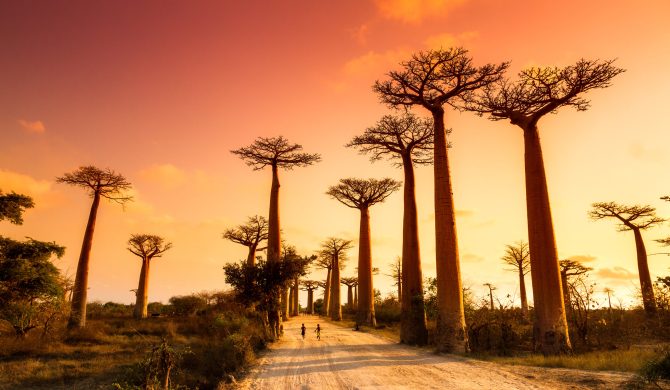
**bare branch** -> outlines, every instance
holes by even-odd
[[[648,205],[640,206],[641,205],[629,206],[621,205],[615,202],[601,202],[592,204],[592,209],[589,213],[589,217],[593,220],[599,220],[607,218],[616,218],[620,223],[618,231],[625,231],[635,229],[643,230],[666,221],[667,220],[656,216],[656,209]]]
[[[505,255],[500,259],[505,263],[514,267],[511,271],[517,272],[521,271],[525,276],[530,270],[530,256],[528,243],[523,241],[519,241],[511,245],[506,245]]]
[[[150,260],[155,257],[161,257],[163,253],[172,248],[172,243],[166,241],[161,237],[156,235],[140,234],[132,234],[128,242],[129,247],[127,249],[134,254],[144,259]]]
[[[331,186],[326,193],[343,204],[352,208],[363,209],[384,201],[387,197],[400,188],[401,183],[389,178],[385,178],[380,180],[374,179],[364,179],[349,178],[345,179],[341,179],[339,184],[335,186]]]
[[[257,215],[248,218],[247,223],[227,230],[223,234],[223,238],[227,239],[233,242],[249,247],[254,246],[258,250],[263,250],[266,248],[258,248],[259,243],[268,239],[268,221],[262,216]]]
[[[57,182],[85,188],[89,189],[91,197],[97,194],[112,201],[122,204],[132,200],[134,198],[124,193],[132,188],[131,183],[123,176],[108,168],[102,169],[92,166],[83,166],[73,172],[64,174],[63,176],[56,178]]]
[[[282,136],[269,138],[263,137],[258,138],[249,146],[230,151],[234,154],[240,157],[249,166],[258,171],[266,166],[274,166],[290,170],[296,167],[302,167],[311,165],[321,160],[321,156],[317,154],[301,153],[302,146],[298,144],[291,144]]]

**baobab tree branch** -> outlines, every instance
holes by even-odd
[[[274,166],[289,170],[295,167],[302,167],[311,165],[321,160],[320,154],[314,154],[298,152],[303,148],[298,144],[291,144],[282,136],[270,138],[260,137],[254,141],[252,145],[234,150],[230,151],[244,160],[246,164],[256,170],[260,170],[267,166]]]
[[[619,231],[626,231],[634,229],[638,229],[643,230],[666,221],[666,220],[655,215],[655,208],[648,205],[640,206],[641,205],[629,206],[621,205],[615,202],[599,202],[593,204],[589,215],[592,220],[599,220],[607,218],[615,218],[621,222],[618,227]]]
[[[123,205],[134,198],[124,193],[131,189],[131,183],[123,176],[108,168],[104,169],[100,169],[93,166],[83,166],[71,173],[67,173],[60,177],[56,178],[56,182],[67,184],[90,189],[90,194],[92,197],[97,194],[102,197]]]
[[[346,206],[359,209],[369,207],[384,200],[394,192],[400,188],[401,183],[389,178],[385,178],[380,180],[374,179],[363,180],[363,179],[348,178],[346,179],[341,179],[338,185],[330,187],[326,194],[337,200]]]

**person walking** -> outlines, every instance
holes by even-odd
[[[304,322],[301,327],[301,333],[303,340],[305,339],[306,329],[306,328],[304,324]]]
[[[320,324],[317,324],[317,326],[315,330],[315,331],[317,335],[317,340],[320,340],[320,335],[321,331]]]

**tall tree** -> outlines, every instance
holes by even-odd
[[[342,316],[340,290],[341,279],[340,272],[344,267],[344,262],[346,259],[346,251],[352,248],[352,241],[334,237],[330,237],[321,243],[321,252],[324,257],[331,256],[331,267],[332,271],[330,281],[330,292],[329,296],[330,300],[329,307],[331,319],[334,321],[342,321]]]
[[[355,277],[342,277],[341,280],[341,284],[347,286],[347,303],[346,305],[348,310],[354,310],[354,300],[353,289],[357,282],[357,278]]]
[[[388,80],[376,81],[373,88],[382,102],[393,107],[422,106],[432,114],[434,126],[434,174],[437,290],[438,312],[436,343],[439,351],[465,351],[467,347],[467,337],[464,313],[455,217],[455,212],[448,154],[447,132],[444,120],[444,105],[455,106],[462,101],[471,99],[475,91],[500,79],[507,68],[507,62],[497,65],[489,64],[479,67],[474,67],[466,49],[458,48],[418,52],[407,61],[400,63],[402,70],[388,72]]]
[[[527,318],[529,313],[528,308],[527,295],[525,281],[525,276],[530,270],[530,263],[528,243],[523,241],[519,241],[510,245],[506,245],[504,256],[501,259],[504,263],[513,267],[511,271],[517,272],[519,279],[520,293],[521,307],[523,316]]]
[[[571,303],[570,290],[571,292],[570,284],[574,278],[584,275],[593,269],[585,266],[578,261],[570,259],[559,260],[560,273],[561,275],[562,288],[564,297],[564,303],[567,311],[569,311],[571,307]]]
[[[318,288],[319,282],[312,280],[307,280],[302,282],[302,290],[307,291],[308,295],[307,302],[307,306],[306,310],[307,314],[314,315],[314,289]]]
[[[0,221],[7,219],[11,223],[18,225],[22,225],[23,221],[23,214],[27,208],[34,208],[34,203],[31,197],[13,192],[3,195],[0,189]]]
[[[405,343],[422,345],[427,343],[426,320],[418,227],[418,220],[415,187],[414,165],[432,164],[433,154],[433,120],[420,118],[407,111],[401,116],[386,115],[374,126],[366,129],[363,135],[357,136],[346,146],[357,148],[362,154],[369,154],[372,162],[387,158],[392,160],[396,166],[404,168],[404,204],[402,258],[402,274],[405,276],[402,281],[402,291],[405,295],[398,297],[402,301],[400,340]]]
[[[101,198],[116,202],[122,205],[132,200],[131,196],[127,195],[127,191],[131,189],[131,183],[123,176],[108,168],[103,170],[93,166],[83,166],[73,172],[64,174],[56,179],[58,183],[62,183],[84,188],[93,199],[84,236],[77,267],[71,305],[71,311],[68,323],[68,329],[84,327],[86,322],[86,310],[88,286],[88,277],[90,261],[90,256],[97,214]]]
[[[589,108],[589,101],[582,96],[592,89],[609,87],[611,79],[624,70],[613,66],[613,61],[582,60],[573,65],[564,67],[531,68],[520,72],[517,82],[502,80],[484,89],[477,102],[466,107],[482,115],[487,114],[491,120],[508,120],[523,130],[525,153],[524,157],[528,232],[535,313],[534,332],[535,336],[535,348],[546,354],[557,354],[571,349],[563,300],[554,231],[538,126],[538,121],[547,114],[554,113],[561,107],[571,106],[581,112]]]
[[[327,194],[341,203],[348,207],[358,209],[360,213],[359,245],[358,264],[358,280],[361,290],[357,308],[356,324],[365,324],[376,326],[376,321],[374,309],[374,300],[372,280],[372,262],[371,251],[370,218],[369,208],[373,205],[382,202],[395,191],[399,189],[401,184],[389,178],[379,180],[375,179],[362,179],[349,178],[340,180],[339,184],[332,186],[328,189]]]
[[[251,145],[230,151],[241,158],[249,166],[258,171],[268,166],[271,168],[272,176],[268,224],[268,233],[267,256],[269,262],[280,261],[281,257],[281,247],[279,201],[279,194],[280,184],[278,174],[279,168],[290,170],[297,167],[304,167],[309,166],[321,160],[320,154],[301,153],[302,146],[298,144],[292,144],[282,136],[269,138],[263,137],[257,138]],[[285,320],[288,316],[288,294],[285,290],[281,295],[284,303]],[[279,312],[270,314],[270,322],[279,322]]]
[[[257,216],[249,217],[247,223],[227,230],[223,234],[223,238],[227,239],[231,241],[248,247],[248,253],[247,262],[253,265],[256,260],[256,252],[267,249],[264,247],[259,247],[260,243],[268,239],[268,221],[264,217],[256,215]]]
[[[321,308],[321,314],[325,316],[330,316],[330,300],[331,288],[333,260],[332,256],[328,253],[320,252],[315,262],[315,267],[324,269],[327,271],[326,278],[324,282],[322,282],[322,286],[324,289],[324,293],[323,304]]]
[[[614,218],[619,222],[618,231],[632,231],[634,235],[636,250],[638,270],[644,307],[646,313],[650,314],[656,312],[656,303],[648,265],[647,254],[644,242],[640,231],[648,229],[665,221],[665,219],[656,216],[656,209],[647,205],[624,206],[615,202],[601,202],[592,204],[592,208],[588,215],[594,220],[601,220],[607,218]]]
[[[172,243],[166,242],[164,238],[156,235],[142,234],[132,234],[128,242],[128,250],[132,253],[140,258],[142,262],[138,286],[136,293],[136,302],[133,314],[136,319],[142,319],[147,317],[148,295],[150,268],[152,259],[162,257],[163,253],[172,248]]]
[[[297,275],[293,282],[293,284],[291,288],[292,294],[291,292],[292,297],[291,302],[291,315],[294,316],[298,316],[299,314],[299,287],[300,283],[299,278]]]
[[[494,300],[493,295],[493,291],[497,289],[498,288],[494,286],[490,283],[484,283],[483,285],[487,287],[489,290],[490,306],[490,310],[493,311],[495,310]]]

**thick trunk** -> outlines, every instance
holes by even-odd
[[[278,177],[278,168],[276,165],[272,165],[272,180],[270,201],[268,225],[268,237],[267,258],[269,262],[280,261],[281,257],[280,217],[279,216],[279,193],[280,185]],[[281,310],[277,310],[277,313],[273,314],[269,314],[270,321],[277,317],[276,330],[277,328],[277,336],[279,336],[279,319]],[[284,306],[275,305],[280,308]],[[285,296],[282,292],[281,297]],[[273,302],[276,304],[280,302]]]
[[[634,228],[633,230],[635,237],[638,270],[644,309],[647,314],[655,313],[657,309],[650,273],[648,265],[646,249],[641,234],[640,229]]]
[[[520,295],[522,314],[524,318],[527,318],[529,313],[528,308],[527,295],[525,283],[525,276],[522,269],[520,269],[519,272]]]
[[[331,268],[327,268],[327,275],[324,292],[324,296],[322,308],[322,315],[327,316],[331,315],[330,314],[330,309],[331,277]]]
[[[314,313],[314,309],[313,292],[315,292],[311,289],[308,290],[308,295],[307,310],[308,314],[313,315]]]
[[[289,319],[290,313],[290,299],[289,295],[290,291],[290,287],[285,287],[282,292],[280,301],[281,305],[281,317],[282,321],[286,321]]]
[[[136,292],[136,302],[134,310],[134,318],[139,319],[147,318],[148,314],[147,312],[148,300],[148,289],[150,266],[150,260],[147,258],[143,258],[139,281],[138,288]]]
[[[398,294],[398,301],[401,309],[402,311],[402,280],[400,276],[399,276],[397,280]]]
[[[289,312],[291,316],[294,316],[294,295],[295,291],[293,287],[294,286],[292,286],[288,288],[289,294]]]
[[[339,257],[336,253],[333,257],[331,288],[331,309],[330,307],[331,315],[331,320],[336,321],[342,321],[342,316],[340,290],[341,292],[340,283],[341,283],[339,261]]]
[[[291,312],[293,316],[298,316],[299,314],[299,282],[298,278],[295,278],[294,282],[293,291],[292,310]]]
[[[370,217],[368,208],[361,208],[360,230],[359,237],[358,281],[360,289],[360,293],[357,310],[357,323],[376,326],[376,321],[374,307],[374,300],[372,278],[371,251],[370,232],[370,227],[369,223]]]
[[[402,256],[402,273],[403,295],[402,300],[400,338],[401,342],[411,344],[426,345],[428,336],[427,332],[422,277],[418,231],[417,207],[415,196],[415,180],[412,162],[409,156],[403,156],[404,180],[404,206]]]
[[[257,244],[254,244],[249,246],[249,250],[247,260],[247,265],[252,266],[254,266],[256,262],[256,252]]]
[[[464,314],[462,285],[460,271],[460,266],[455,218],[455,213],[448,157],[448,147],[444,122],[444,110],[440,108],[432,111],[434,122],[434,169],[436,256],[437,298],[438,310],[436,336],[436,343],[438,351],[453,352],[464,352],[468,349]]]
[[[280,318],[279,311],[275,309],[271,310],[268,310],[267,315],[271,336],[276,339],[280,336]]]
[[[86,321],[86,311],[90,254],[97,215],[100,202],[100,195],[97,191],[94,196],[87,224],[78,263],[72,297],[71,311],[68,323],[68,329],[79,328],[84,328]]]
[[[543,159],[539,136],[536,125],[528,125],[524,130],[526,195],[531,273],[535,310],[534,333],[535,349],[546,355],[553,355],[563,353],[571,350],[571,344],[569,339],[558,259]]]
[[[348,310],[352,310],[353,308],[354,303],[353,296],[353,286],[351,285],[347,285],[347,306]]]
[[[358,311],[358,285],[357,285],[355,286],[354,287],[354,310]]]

